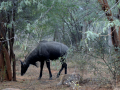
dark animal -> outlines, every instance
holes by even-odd
[[[46,60],[46,64],[49,72],[49,76],[50,78],[48,79],[52,79],[52,75],[50,67],[50,60],[55,60],[59,58],[61,58],[60,60],[62,65],[60,70],[57,75],[58,78],[60,74],[63,69],[65,68],[65,74],[67,74],[67,65],[65,61],[66,61],[65,58],[67,53],[68,47],[65,45],[61,43],[57,42],[50,41],[52,42],[45,41],[41,41],[37,47],[33,50],[23,62],[20,60],[21,62],[21,76],[23,76],[26,72],[30,64],[37,66],[37,63],[35,62],[39,61],[41,62],[41,66],[39,78],[37,79],[41,79],[42,75],[42,74],[44,63]]]

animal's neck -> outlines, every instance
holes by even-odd
[[[36,52],[32,53],[25,59],[26,64],[29,65],[31,64],[36,66],[36,62],[40,60],[39,57]]]
[[[28,66],[30,65],[30,59],[27,59],[23,62]]]
[[[35,57],[33,57],[29,56],[25,61],[26,65],[34,64],[35,62],[36,61],[32,59],[34,58],[35,60]]]

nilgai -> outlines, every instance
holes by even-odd
[[[49,72],[49,79],[52,79],[52,75],[50,67],[50,60],[58,60],[56,59],[60,58],[60,61],[62,65],[60,70],[57,75],[58,78],[63,69],[65,69],[65,74],[67,74],[67,70],[66,57],[68,49],[69,48],[65,45],[61,43],[52,41],[40,41],[38,45],[27,57],[24,61],[19,60],[21,61],[21,76],[23,76],[26,72],[27,70],[30,65],[31,64],[37,66],[37,63],[35,62],[39,61],[41,63],[40,68],[41,68],[40,70],[40,74],[38,78],[39,79],[41,79],[42,75],[43,68],[44,64],[45,61]]]

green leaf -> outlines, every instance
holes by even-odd
[[[28,0],[24,0],[24,3],[27,5],[31,5],[31,2]]]
[[[7,26],[7,28],[12,28],[12,23],[9,23]]]

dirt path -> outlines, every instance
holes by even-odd
[[[53,74],[53,79],[51,80],[49,80],[49,74],[45,64],[43,71],[43,76],[41,80],[37,80],[37,77],[38,79],[40,69],[35,67],[36,66],[32,66],[32,64],[28,69],[25,75],[23,76],[20,75],[20,62],[17,62],[16,70],[17,76],[17,80],[16,82],[12,81],[0,82],[0,90],[7,88],[18,88],[22,90],[73,90],[73,87],[69,87],[65,85],[57,86],[58,81],[59,83],[59,77],[57,80],[56,76],[58,71],[56,68],[55,70],[53,66],[51,66],[52,76]],[[88,86],[90,85],[80,85],[79,89],[77,90],[113,90],[109,88],[98,88],[94,85]],[[68,74],[72,74],[74,71],[74,67],[68,67]],[[62,74],[64,73],[63,71]],[[76,90],[75,88],[74,90]]]
[[[28,69],[25,75],[23,76],[20,75],[20,69],[21,71],[20,66],[20,62],[17,62],[16,70],[17,76],[17,80],[16,82],[12,81],[12,82],[10,81],[0,82],[0,90],[4,89],[5,88],[18,88],[24,90],[70,90],[70,87],[64,86],[66,85],[57,86],[55,85],[59,82],[59,78],[56,78],[56,76],[58,72],[58,70],[55,70],[54,67],[51,66],[52,76],[53,74],[53,79],[51,80],[49,80],[49,74],[45,64],[43,71],[43,75],[41,79],[42,80],[37,80],[38,76],[39,76],[40,68],[36,68],[36,67],[31,65]],[[67,71],[70,72],[70,70]],[[71,71],[72,73],[72,68]],[[62,74],[64,73],[63,71]]]

